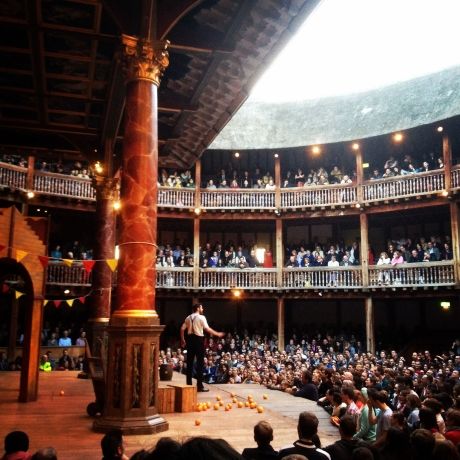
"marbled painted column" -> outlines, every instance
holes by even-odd
[[[106,382],[106,399],[103,415],[93,423],[96,431],[106,431],[117,428],[125,433],[136,434],[152,433],[167,430],[169,425],[157,412],[158,383],[159,336],[162,330],[155,308],[156,269],[157,181],[158,142],[157,137],[157,90],[161,75],[169,62],[165,46],[156,51],[150,42],[133,37],[123,35],[123,65],[126,77],[126,94],[121,193],[120,231],[119,236],[120,257],[118,265],[116,300],[116,308],[111,317],[108,329],[108,360]]]
[[[96,234],[94,250],[94,259],[97,261],[92,271],[92,291],[88,299],[90,310],[90,335],[89,339],[92,346],[92,351],[93,355],[98,355],[98,347],[100,343],[100,339],[105,336],[105,330],[109,322],[111,310],[111,297],[113,273],[105,261],[109,259],[114,259],[115,243],[115,212],[113,206],[115,199],[117,199],[117,193],[118,179],[114,178],[107,178],[97,175],[93,181],[93,185],[96,191]]]

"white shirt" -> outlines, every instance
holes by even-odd
[[[202,337],[204,336],[204,330],[209,328],[207,321],[205,316],[197,313],[193,313],[186,318],[185,322],[187,329],[188,335],[193,334]]]

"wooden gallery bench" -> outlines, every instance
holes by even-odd
[[[158,391],[158,397],[157,408],[159,413],[186,412],[191,412],[195,410],[197,402],[197,389],[195,385],[177,384],[167,384],[163,382],[159,382]]]

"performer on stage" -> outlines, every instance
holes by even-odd
[[[198,303],[193,305],[193,313],[186,318],[180,329],[181,343],[182,347],[186,346],[187,352],[186,384],[192,385],[193,366],[195,357],[197,362],[196,367],[197,387],[197,391],[202,392],[206,392],[210,390],[203,386],[203,374],[205,347],[204,344],[204,331],[219,338],[224,337],[225,333],[216,331],[209,327],[206,318],[203,314],[204,309],[202,304]],[[187,339],[185,339],[185,330],[187,330]]]

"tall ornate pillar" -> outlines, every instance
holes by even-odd
[[[96,176],[93,181],[93,185],[96,191],[96,234],[94,250],[94,257],[96,263],[92,271],[92,291],[89,299],[91,315],[89,320],[90,324],[90,335],[89,339],[92,346],[92,354],[98,356],[101,344],[106,342],[107,327],[109,322],[111,309],[112,275],[112,271],[107,264],[106,260],[114,259],[115,246],[116,242],[115,237],[115,213],[113,205],[117,197],[117,193],[118,179],[100,176]]]
[[[159,323],[159,318],[155,310],[157,201],[157,172],[158,150],[157,127],[157,90],[161,76],[169,62],[165,44],[159,49],[154,49],[150,41],[122,35],[123,61],[127,82],[125,112],[126,123],[124,133],[122,171],[119,247],[120,251],[116,306],[108,327],[109,343],[106,385],[106,398],[103,416],[93,424],[98,432],[119,427],[124,433],[145,434],[168,430],[168,423],[158,415],[157,406],[159,337],[163,328]]]

